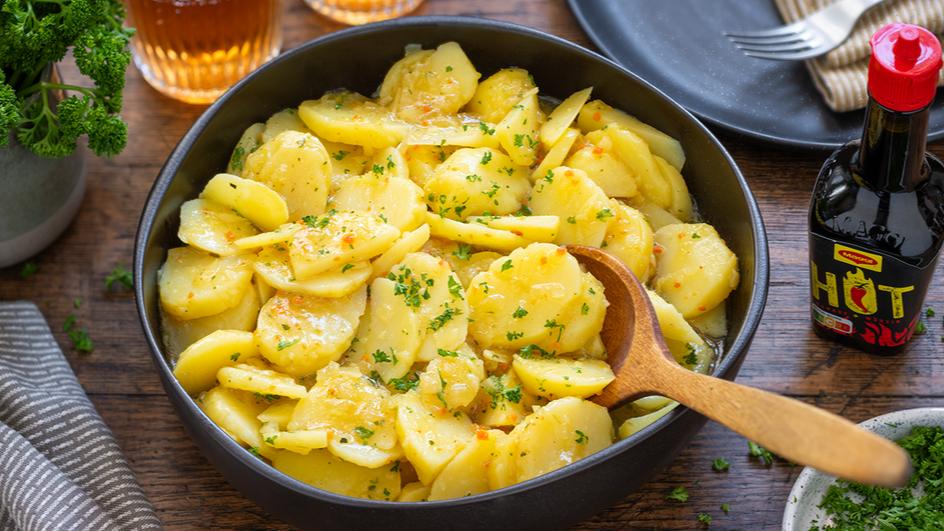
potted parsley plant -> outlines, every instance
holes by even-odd
[[[120,117],[125,72],[131,58],[127,45],[134,31],[123,27],[125,10],[121,0],[0,0],[0,268],[26,259],[51,243],[69,224],[77,212],[85,190],[84,151],[80,141],[98,156],[114,156],[125,147],[128,128]],[[59,77],[56,65],[70,53],[84,78],[82,84],[67,84]]]

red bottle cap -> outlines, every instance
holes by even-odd
[[[871,54],[868,75],[868,89],[871,97],[883,106],[894,111],[905,112],[917,110],[927,106],[934,98],[938,80],[938,73],[942,65],[941,43],[934,34],[922,27],[910,24],[892,23],[881,28],[870,38]]]

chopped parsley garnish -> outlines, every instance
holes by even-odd
[[[323,228],[327,226],[330,222],[330,218],[327,216],[320,217],[311,215],[307,215],[302,218],[303,222],[308,226],[312,228]]]
[[[516,147],[523,147],[524,139],[525,135],[523,134],[515,134],[513,140],[513,145]]]
[[[386,159],[387,162],[386,167],[388,169],[392,169],[396,167],[396,163],[392,160],[392,155],[388,155]]]
[[[446,73],[447,72],[451,72],[453,71],[453,67],[451,65],[447,65],[445,68]]]
[[[699,513],[697,516],[697,521],[707,526],[711,524],[712,520],[712,516],[710,514],[706,513]]]
[[[447,306],[446,307],[443,312],[439,315],[432,319],[428,326],[429,330],[436,331],[442,328],[445,324],[456,316],[461,315],[461,310]]]
[[[279,351],[281,351],[291,347],[300,342],[300,337],[290,341],[286,340],[281,340],[278,342],[277,349]]]
[[[26,279],[34,275],[38,271],[39,267],[34,261],[28,261],[24,263],[19,273],[21,278]]]
[[[919,320],[916,325],[914,330],[914,334],[917,335],[922,335],[926,333],[927,331],[927,327],[923,320]]]
[[[253,446],[248,449],[250,453],[259,458],[262,458],[259,448],[255,446]]]
[[[374,435],[374,431],[369,429],[362,426],[356,426],[353,430],[356,435],[363,440],[367,440]]]
[[[575,430],[576,437],[575,442],[578,444],[587,444],[589,440],[589,436],[588,436],[583,432],[580,430]]]
[[[513,268],[513,264],[511,259],[509,259],[502,263],[500,271],[505,271],[510,269]]]
[[[471,246],[467,244],[459,244],[456,250],[452,254],[461,260],[469,260],[471,253]]]
[[[378,349],[378,350],[371,354],[375,363],[396,363],[396,357],[395,353],[392,357],[386,352]]]
[[[699,239],[702,237],[696,232],[691,235],[692,239]]]
[[[690,343],[686,343],[687,353],[683,359],[684,363],[690,366],[694,366],[698,363],[698,359],[695,346],[694,344],[689,342]]]
[[[728,514],[730,510],[730,505],[727,503],[723,503],[720,505],[720,509],[726,514]]]
[[[501,187],[497,183],[493,183],[490,189],[487,191],[482,192],[482,195],[483,194],[490,198],[493,198],[497,192],[498,191],[499,191]]]
[[[340,161],[344,159],[348,154],[348,152],[344,150],[340,150],[336,152],[331,157],[335,159],[335,160]]]
[[[270,445],[274,445],[278,437],[278,435],[271,435],[273,436],[269,436],[265,437],[264,441],[265,443]]]
[[[774,460],[774,455],[768,450],[752,441],[748,441],[749,456],[752,457],[758,458],[763,465],[768,467],[771,466]]]
[[[505,398],[507,400],[514,403],[519,403],[522,397],[521,390],[521,386],[519,385],[513,388],[505,389],[503,395]]]
[[[491,161],[493,156],[491,151],[486,151],[483,155],[480,162],[481,165],[486,165]]]
[[[523,347],[519,350],[519,355],[524,358],[529,359],[533,358],[535,351],[539,354],[541,358],[550,358],[554,357],[555,353],[553,352],[549,352],[545,350],[539,346],[534,344],[531,344]]]
[[[419,378],[417,372],[412,372],[401,378],[394,378],[389,380],[388,384],[395,389],[399,391],[406,392],[416,388],[419,384]]]
[[[112,285],[116,282],[128,289],[133,288],[133,277],[131,272],[127,270],[121,265],[118,265],[113,268],[112,272],[107,275],[104,281],[106,289],[111,289]]]
[[[667,500],[683,503],[687,502],[689,498],[689,494],[686,488],[681,486],[673,489],[666,497]]]
[[[576,220],[575,216],[570,216],[566,218],[566,222],[570,224],[576,224]]]
[[[416,279],[409,268],[401,267],[399,275],[392,272],[388,274],[387,278],[395,282],[394,291],[394,295],[403,295],[406,305],[413,308],[418,308],[422,301],[431,298],[427,287],[432,284],[432,279],[426,279],[426,286]],[[425,274],[421,276],[425,277]]]
[[[513,318],[518,319],[528,315],[528,311],[520,306],[513,312],[512,316]]]
[[[716,472],[725,472],[729,470],[730,466],[729,462],[724,458],[715,458],[712,463],[712,469]]]
[[[458,357],[458,352],[439,348],[437,350],[437,354],[442,357]]]
[[[470,174],[465,177],[465,179],[469,182],[478,182],[482,181],[482,177],[476,174]]]
[[[377,175],[380,175],[384,173],[384,168],[382,165],[378,164],[373,164],[371,172]]]
[[[596,213],[596,219],[601,220],[605,220],[615,216],[609,208],[604,208]]]
[[[245,154],[245,149],[241,146],[237,146],[234,150],[231,156],[230,165],[234,170],[239,171],[243,170],[243,158]]]
[[[272,402],[278,400],[280,397],[280,395],[274,394],[254,392],[254,396],[258,399],[264,400],[268,402]]]
[[[83,353],[89,353],[93,351],[94,347],[93,343],[86,329],[80,329],[75,327],[76,319],[75,315],[71,314],[65,320],[63,327],[73,345],[74,350]]]
[[[523,332],[511,331],[510,331],[506,333],[506,337],[508,341],[514,341],[524,336]]]
[[[74,298],[73,303],[73,305],[74,309],[78,309],[81,307],[82,303],[82,299],[80,298]]]
[[[495,130],[494,128],[490,128],[488,124],[484,122],[479,122],[479,127],[482,131],[484,133],[491,136],[495,134]]]
[[[553,171],[549,169],[545,175],[543,176],[543,180],[549,183],[553,183],[554,176]]]
[[[586,315],[589,313],[590,307],[586,302],[584,302],[581,307],[581,315]]]
[[[343,266],[342,265],[341,272],[343,273],[354,267],[354,264],[350,263],[348,263]]]
[[[560,341],[563,332],[567,325],[557,323],[556,320],[547,320],[544,325],[544,327],[550,329],[551,331],[556,328],[558,330],[557,341]]]
[[[447,282],[449,292],[452,296],[460,299],[464,299],[463,292],[463,287],[454,277],[450,275]]]
[[[237,362],[241,355],[241,353],[240,352],[236,352],[232,354],[231,354],[229,358],[230,360],[235,362],[236,360]]]
[[[926,317],[931,318],[935,316],[936,312],[934,308],[932,307],[928,307],[925,313]]]

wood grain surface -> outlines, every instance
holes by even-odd
[[[123,154],[110,160],[89,158],[88,191],[80,215],[62,237],[36,259],[40,272],[24,281],[17,267],[0,270],[0,300],[29,299],[37,303],[48,319],[82,384],[115,434],[167,528],[282,529],[286,527],[228,486],[189,440],[165,396],[152,366],[129,291],[105,291],[103,280],[116,264],[130,266],[134,232],[146,195],[164,159],[203,109],[167,99],[150,88],[133,68],[128,73],[124,116],[130,125],[130,142]],[[767,223],[772,265],[769,300],[764,317],[738,381],[813,403],[856,422],[896,409],[944,404],[944,328],[940,314],[928,322],[928,334],[918,337],[905,352],[895,357],[870,356],[824,342],[813,335],[808,316],[806,230],[806,212],[811,186],[825,153],[782,150],[718,132],[751,184]],[[800,468],[779,462],[768,468],[748,458],[746,440],[711,422],[679,457],[641,489],[581,525],[578,529],[698,529],[697,513],[713,515],[712,529],[778,530],[785,501]],[[526,24],[583,44],[589,43],[562,0],[428,0],[417,14],[458,14],[487,17]],[[311,12],[300,0],[287,0],[285,21],[286,49],[341,27]],[[95,351],[84,356],[69,350],[70,342],[61,331],[63,321],[73,312],[95,342]],[[944,309],[944,279],[940,266],[927,304]],[[692,497],[683,504],[664,499],[677,486],[685,486]],[[729,472],[713,473],[710,461],[721,456],[732,462]],[[931,151],[944,156],[944,146],[936,145]],[[721,503],[730,503],[729,515],[720,510]],[[84,301],[79,309],[72,308],[76,297]],[[66,80],[74,71],[65,67]]]

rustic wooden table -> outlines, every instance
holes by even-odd
[[[73,225],[55,244],[36,258],[40,271],[24,281],[15,267],[0,271],[0,300],[30,299],[37,303],[48,319],[82,384],[113,431],[164,523],[170,528],[282,528],[287,527],[229,487],[193,445],[164,395],[146,348],[130,292],[104,290],[103,280],[116,264],[130,265],[135,227],[148,191],[164,159],[204,108],[175,102],[154,92],[132,68],[125,93],[125,117],[131,126],[128,149],[112,160],[89,158],[89,186],[83,207]],[[886,358],[869,356],[818,340],[811,331],[807,310],[806,212],[809,190],[826,153],[785,151],[718,132],[748,179],[764,213],[770,244],[772,276],[766,313],[738,381],[812,402],[857,422],[896,409],[944,404],[944,333],[940,316],[929,320],[927,334],[916,339],[904,354]],[[801,469],[781,462],[767,468],[748,458],[746,440],[710,422],[668,468],[621,502],[585,522],[579,529],[698,529],[697,514],[704,512],[713,515],[713,529],[778,529],[787,494]],[[459,14],[502,19],[535,27],[585,45],[589,42],[561,0],[428,0],[417,14]],[[285,48],[341,27],[314,14],[299,0],[288,0]],[[61,323],[73,312],[95,341],[95,351],[84,356],[71,351]],[[941,270],[929,298],[928,305],[944,308]],[[686,486],[691,496],[686,504],[665,500],[666,495],[676,486]],[[732,463],[728,473],[712,472],[711,461],[722,456]],[[719,510],[722,502],[730,505],[729,515]],[[75,297],[84,301],[79,309],[72,308]],[[944,156],[944,145],[931,148]]]

